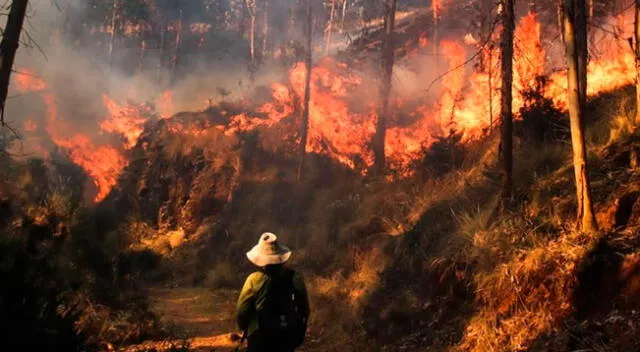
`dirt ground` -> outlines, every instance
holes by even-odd
[[[141,344],[125,348],[126,352],[146,351],[154,348],[158,351],[167,351],[173,346],[180,346],[186,341],[191,351],[206,352],[214,351],[218,352],[233,351],[239,344],[231,340],[232,333],[241,334],[237,331],[234,314],[235,304],[239,291],[224,289],[211,289],[199,287],[188,287],[186,288],[155,288],[150,291],[151,310],[159,316],[162,323],[170,327],[172,333],[180,339],[169,341],[147,341]],[[322,351],[320,342],[313,339],[308,334],[306,343],[298,351],[305,352]]]

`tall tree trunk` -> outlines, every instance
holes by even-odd
[[[394,30],[395,24],[395,17],[397,4],[397,0],[385,0],[386,10],[384,23],[385,29],[385,37],[382,52],[382,79],[380,91],[380,106],[373,143],[374,161],[374,176],[382,176],[384,173],[386,160],[385,159],[385,146],[386,122],[389,112],[389,98],[391,91],[392,78],[395,55]]]
[[[245,4],[249,18],[249,24],[250,28],[249,29],[250,53],[250,57],[251,65],[255,64],[255,44],[256,22],[255,0],[245,0]]]
[[[108,52],[108,63],[110,69],[113,63],[115,42],[117,35],[118,24],[118,20],[119,0],[113,0],[112,6],[111,27],[111,33],[109,41]]]
[[[326,32],[325,55],[328,55],[330,51],[331,44],[333,31],[333,25],[335,14],[335,10],[336,0],[331,0],[331,4],[330,15],[327,25],[326,30]]]
[[[312,71],[312,28],[313,30],[311,0],[306,0],[306,36],[307,42],[305,62],[306,75],[305,76],[305,86],[303,108],[303,114],[300,129],[299,160],[297,174],[297,180],[301,181],[303,176],[307,142],[309,125],[310,107],[310,98],[311,94],[310,90],[310,86]]]
[[[577,202],[577,216],[580,229],[584,232],[592,233],[597,231],[597,224],[594,215],[589,180],[587,172],[587,155],[584,134],[583,111],[584,106],[581,104],[580,89],[580,85],[579,58],[581,54],[578,50],[579,48],[576,37],[577,31],[575,27],[577,22],[576,6],[576,0],[564,0],[563,14],[563,35],[565,43],[568,69],[568,96],[570,120],[570,124],[572,139],[573,157]]]
[[[503,28],[501,45],[502,55],[501,61],[502,81],[501,104],[501,148],[503,160],[502,189],[502,203],[503,207],[507,207],[511,201],[512,197],[513,179],[512,180],[513,158],[512,93],[513,73],[513,39],[515,23],[514,12],[514,0],[503,0],[502,19]]]
[[[440,36],[439,32],[440,28],[440,10],[441,0],[432,0],[432,7],[434,27],[433,39],[434,43],[434,52],[436,63],[439,63],[440,49]]]
[[[146,53],[146,40],[142,39],[140,44],[139,61],[137,71],[139,75],[143,73],[144,68],[144,64]]]
[[[159,56],[156,73],[156,79],[158,84],[163,84],[163,74],[165,55],[166,37],[166,33],[167,25],[165,21],[164,17],[160,17],[159,24],[160,28],[159,30],[160,34],[159,45],[158,51],[159,49]]]
[[[344,32],[345,19],[346,15],[347,8],[348,4],[348,0],[343,0],[342,5],[341,19],[340,30],[341,33]]]
[[[178,13],[178,18],[177,22],[175,44],[174,53],[172,59],[171,75],[170,86],[172,87],[175,83],[177,75],[177,70],[180,53],[183,31],[183,11],[181,8]]]
[[[4,117],[5,105],[8,93],[11,73],[19,43],[27,8],[28,0],[13,0],[2,37],[0,44],[0,119],[0,123],[4,126]]]
[[[266,57],[268,50],[268,45],[269,23],[269,0],[264,0],[263,13],[263,30],[262,37],[263,35],[262,50],[262,58]]]
[[[488,54],[488,85],[489,107],[489,117],[490,121],[489,130],[493,130],[493,119],[494,115],[493,100],[493,88],[494,90],[493,83],[493,52],[491,47],[487,52]]]
[[[588,54],[588,36],[587,5],[585,0],[574,0],[575,12],[575,32],[576,48],[578,55],[579,90],[580,103],[582,106],[583,115],[587,109],[585,109],[587,98],[587,76]]]
[[[635,0],[635,42],[634,51],[635,55],[636,75],[636,109],[635,122],[640,125],[640,0]]]

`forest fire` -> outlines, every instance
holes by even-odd
[[[401,176],[409,176],[413,171],[411,166],[438,137],[446,137],[452,130],[461,133],[463,142],[483,135],[493,122],[498,121],[500,82],[499,53],[489,53],[489,65],[472,69],[465,68],[469,47],[477,47],[477,41],[471,41],[468,35],[458,41],[447,39],[440,42],[439,50],[448,68],[447,74],[441,78],[439,95],[432,104],[423,96],[397,96],[387,131],[385,152],[391,169]],[[365,101],[351,93],[365,82],[362,76],[347,68],[345,64],[328,57],[318,62],[312,70],[309,133],[307,152],[323,154],[365,175],[374,162],[370,142],[374,134],[377,109],[374,99]],[[58,120],[56,100],[47,83],[27,70],[15,76],[16,89],[22,92],[40,92],[47,106],[46,130],[55,144],[68,151],[72,160],[86,170],[98,188],[97,202],[104,199],[116,182],[118,175],[128,163],[122,153],[135,146],[149,116],[155,115],[166,120],[174,113],[174,92],[168,89],[155,100],[155,111],[148,106],[131,103],[121,104],[107,95],[102,95],[102,102],[108,113],[98,126],[101,131],[122,136],[122,145],[94,145],[91,138],[81,134],[63,135],[73,130]],[[271,87],[271,101],[246,112],[229,117],[226,126],[219,126],[228,134],[273,126],[288,118],[297,119],[302,110],[300,101],[304,94],[305,68],[304,63],[297,63],[289,71],[287,83],[274,83]],[[517,42],[514,58],[513,108],[516,113],[524,104],[523,91],[535,85],[537,77],[546,73],[545,50],[541,43],[541,27],[534,12],[530,12],[519,20],[515,34]],[[609,40],[605,56],[589,63],[589,95],[616,88],[633,81],[635,72],[632,52]],[[545,93],[560,109],[566,106],[566,76],[560,72],[551,75]],[[195,136],[199,133],[176,122],[171,124],[170,130],[179,134],[189,133]],[[431,44],[422,32],[416,45],[422,48]],[[411,123],[397,124],[399,114],[410,116]],[[407,59],[422,60],[408,50]],[[25,125],[27,131],[35,130],[36,123]],[[410,106],[417,107],[412,111],[404,111]]]
[[[67,134],[74,129],[60,119],[55,95],[51,92],[48,84],[29,70],[22,70],[23,74],[16,75],[15,82],[16,88],[20,93],[33,92],[40,93],[46,107],[45,130],[53,142],[59,147],[67,151],[72,161],[84,169],[87,174],[91,177],[97,189],[94,201],[98,202],[104,199],[115,184],[118,176],[127,164],[126,160],[115,147],[108,145],[96,146],[89,136],[78,134]],[[37,124],[33,120],[28,120],[28,125],[24,126],[26,131],[36,131]],[[105,104],[110,103],[107,107],[114,109],[116,105],[105,99]],[[115,128],[115,123],[107,124],[108,128]],[[120,129],[127,130],[130,126],[124,127],[120,125]]]
[[[103,95],[103,102],[109,113],[108,118],[104,120],[100,125],[101,129],[108,132],[118,133],[122,135],[126,141],[125,145],[126,149],[130,149],[134,147],[143,131],[143,126],[146,120],[145,118],[138,116],[139,112],[138,109],[121,105],[116,102],[106,95]]]

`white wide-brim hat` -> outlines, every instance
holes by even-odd
[[[285,263],[291,257],[291,250],[287,247],[278,243],[276,234],[265,232],[260,237],[258,243],[250,251],[246,253],[247,258],[254,264],[261,267],[268,265],[272,265]]]

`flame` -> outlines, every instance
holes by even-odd
[[[22,69],[15,74],[12,78],[13,83],[15,84],[15,88],[21,93],[32,92],[38,92],[47,89],[47,83],[42,79],[35,74],[33,70],[27,69]]]
[[[587,92],[587,96],[593,96],[602,92],[611,91],[617,89],[634,82],[636,72],[634,55],[627,43],[618,43],[611,41],[605,41],[601,45],[604,55],[596,60],[592,60],[588,63],[587,70],[588,79]],[[565,72],[558,72],[550,76],[550,81],[546,96],[552,99],[557,107],[561,109],[566,109],[568,101],[566,92],[567,88],[567,80]]]
[[[464,142],[482,136],[498,116],[501,84],[499,65],[500,52],[482,48],[489,58],[481,68],[466,65],[471,47],[475,53],[481,42],[469,33],[462,38],[441,40],[440,50],[447,73],[439,84],[439,90],[427,96],[393,96],[387,128],[385,149],[389,167],[400,176],[411,176],[413,164],[422,157],[424,148],[429,147],[438,137],[447,136],[451,128],[461,133]],[[374,164],[370,143],[375,131],[378,96],[363,98],[352,92],[365,85],[365,78],[334,59],[326,58],[313,67],[311,74],[307,152],[325,155],[348,167],[364,174]],[[101,97],[107,113],[97,127],[103,132],[123,136],[122,144],[98,144],[87,135],[77,133],[59,117],[56,99],[47,83],[29,70],[22,70],[23,74],[14,75],[13,84],[19,92],[39,92],[47,107],[47,117],[40,127],[33,119],[25,121],[25,131],[45,130],[55,145],[69,152],[70,159],[85,170],[99,190],[94,201],[102,201],[115,185],[120,174],[129,162],[123,153],[134,147],[143,132],[145,122],[153,113],[152,108],[129,102],[123,104],[106,95]],[[302,113],[306,75],[305,64],[297,63],[288,71],[287,82],[272,84],[270,101],[249,107],[240,115],[222,114],[222,122],[185,123],[171,117],[176,111],[173,91],[165,91],[154,103],[158,116],[166,119],[170,132],[181,135],[206,137],[206,130],[214,126],[229,135],[261,128],[272,128],[279,124],[289,127],[283,139],[300,141],[297,131]],[[534,85],[537,77],[547,73],[546,51],[541,42],[541,26],[535,13],[530,12],[518,21],[515,34],[513,97],[513,110],[516,114],[524,103],[522,91]],[[633,53],[626,45],[609,39],[598,42],[604,53],[601,57],[593,57],[588,66],[588,95],[593,95],[629,84],[635,80],[635,66]],[[566,72],[551,73],[545,93],[560,108],[566,108]],[[400,48],[413,60],[432,60],[421,55],[413,55],[416,49],[428,46],[427,34],[423,33]],[[443,0],[433,0],[434,14],[439,14],[443,7]]]
[[[33,74],[31,70],[22,70],[23,74],[16,75],[14,81],[16,89],[21,92],[39,92],[46,107],[45,129],[52,141],[59,147],[67,151],[72,161],[84,169],[87,174],[91,177],[98,191],[94,199],[95,203],[101,201],[105,198],[116,183],[117,178],[127,164],[126,160],[116,148],[107,145],[99,146],[95,145],[87,135],[73,134],[67,136],[68,131],[73,131],[72,127],[60,120],[56,99],[49,86],[44,80]],[[25,124],[25,131],[37,127],[35,122],[28,120]]]
[[[168,90],[163,93],[156,101],[156,108],[161,118],[168,118],[172,116],[176,112],[174,104],[174,91]]]
[[[104,119],[100,125],[100,127],[103,131],[115,133],[122,135],[126,139],[125,148],[129,149],[133,148],[136,144],[139,137],[142,133],[144,124],[146,119],[139,115],[139,110],[135,108],[121,105],[116,102],[106,95],[103,95],[103,103],[109,113],[105,120]]]
[[[27,119],[24,123],[24,124],[23,128],[25,132],[28,132],[32,133],[36,131],[38,129],[38,125],[36,123],[33,119]]]
[[[439,17],[441,13],[440,13],[443,7],[443,4],[444,0],[432,0],[432,5],[433,17],[435,18],[439,18]]]

